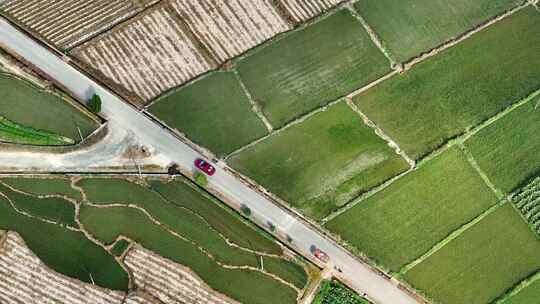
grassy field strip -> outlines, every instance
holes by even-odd
[[[484,23],[448,41],[442,45],[422,54],[419,56],[408,61],[403,64],[403,70],[406,71],[417,64],[426,60],[427,59],[436,55],[443,51],[456,45],[487,28],[496,23],[531,5],[529,1],[500,15],[495,17]]]
[[[401,277],[408,271],[414,267],[419,264],[442,248],[447,244],[458,237],[463,233],[487,216],[509,202],[505,200],[501,200],[498,204],[492,206],[477,217],[471,221],[465,224],[458,229],[450,233],[449,235],[434,246],[428,251],[424,254],[415,260],[401,268],[397,274],[397,277]]]
[[[245,85],[244,81],[243,81],[238,72],[235,68],[233,72],[241,87],[248,99],[252,106],[252,109],[254,113],[258,116],[265,125],[269,133],[271,133],[274,129],[268,119],[264,114],[261,107],[253,98],[251,94]]]
[[[511,304],[514,302],[507,302],[508,300],[519,293],[519,292],[532,285],[533,283],[540,282],[540,271],[538,271],[538,272],[527,278],[522,281],[511,289],[497,300],[492,303],[495,304]]]
[[[504,193],[493,184],[474,158],[470,151],[463,145],[463,142],[459,142],[459,148],[462,150],[471,166],[473,167],[482,179],[486,185],[487,186],[493,191],[499,200],[503,199],[505,195],[504,194]]]
[[[258,139],[242,147],[237,150],[232,152],[224,157],[223,160],[228,160],[232,156],[236,155],[260,142],[289,128],[304,121],[308,118],[316,114],[326,110],[326,109],[343,101],[365,91],[390,78],[398,74],[395,70],[365,86],[346,95],[344,95],[330,102],[325,105],[315,109],[303,115],[283,126],[277,129],[272,129],[274,130],[265,136]]]
[[[399,145],[378,126],[372,121],[354,104],[350,98],[346,98],[346,102],[349,107],[361,117],[365,124],[374,130],[377,135],[386,141],[391,148],[395,150],[397,154],[403,157],[412,168],[415,166],[415,161],[410,158],[399,146]]]
[[[353,3],[347,3],[345,6],[351,13],[362,25],[370,37],[373,42],[387,58],[390,62],[393,69],[401,70],[401,68],[398,68],[398,64],[396,59],[389,50],[390,49],[386,48],[383,42],[374,30],[358,12],[353,6]]]

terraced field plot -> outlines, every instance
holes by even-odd
[[[81,200],[82,198],[81,193],[71,187],[71,181],[66,178],[32,178],[10,177],[0,179],[0,181],[5,183],[12,187],[24,192],[36,195],[49,195],[53,194],[66,196],[74,199]]]
[[[498,201],[467,161],[465,155],[459,150],[455,148],[448,151],[416,170],[396,181],[385,189],[362,201],[349,210],[328,222],[325,227],[339,235],[342,239],[389,269],[396,272],[408,263],[419,257],[452,232],[471,220]]]
[[[115,28],[111,31],[92,40],[73,50],[73,55],[96,69],[109,78],[147,101],[172,88],[184,83],[194,77],[216,67],[215,63],[207,57],[204,50],[200,49],[187,30],[165,5],[160,5],[145,12],[136,18]]]
[[[529,7],[504,20],[499,22],[455,46],[417,65],[407,72],[382,83],[370,90],[355,97],[354,101],[362,111],[392,138],[413,158],[420,158],[441,145],[449,139],[478,124],[539,88],[540,84],[540,22],[540,16],[534,8]]]
[[[357,114],[342,102],[310,117],[306,120],[266,139],[230,158],[229,163],[232,167],[252,178],[272,192],[313,218],[321,219],[359,194],[407,169],[407,163],[367,126],[363,122]]]
[[[478,0],[474,1],[462,0],[404,0],[398,2],[390,0],[362,0],[356,2],[355,6],[359,12],[372,27],[399,62],[403,62],[440,45],[446,41],[459,35],[514,7],[526,2],[522,0]]]
[[[532,98],[526,103],[481,131],[466,141],[466,145],[473,155],[482,169],[496,186],[507,193],[512,191],[532,177],[540,173],[540,136],[540,109],[538,105],[540,98]]]
[[[170,260],[190,268],[214,289],[242,302],[251,303],[273,303],[276,299],[281,303],[295,303],[297,295],[296,290],[257,270],[259,266],[259,255],[270,253],[280,255],[282,250],[274,243],[267,239],[223,209],[220,217],[210,218],[210,210],[220,210],[217,205],[184,182],[180,181],[158,186],[162,182],[154,181],[150,189],[120,180],[88,179],[81,183],[82,187],[87,189],[88,199],[98,205],[84,205],[81,210],[81,221],[92,234],[107,244],[112,244],[120,234],[138,242],[148,249]],[[278,275],[282,272],[286,273],[290,266],[289,262],[282,260],[275,265],[282,271],[273,270]],[[250,250],[259,250],[261,253],[252,253],[226,243],[226,239],[241,246],[248,244]],[[118,203],[112,207],[106,204]],[[241,269],[247,265],[251,269]]]
[[[175,128],[186,134],[189,138],[201,144],[221,156],[230,153],[256,139],[268,134],[266,127],[253,111],[252,106],[234,73],[230,72],[217,72],[161,99],[149,108],[150,112],[166,123],[171,127]]]
[[[231,0],[225,1],[203,0],[196,1],[184,0],[173,0],[172,5],[176,11],[182,18],[196,38],[210,51],[217,62],[221,63],[238,55],[280,33],[292,28],[281,16],[273,4],[273,0]]]
[[[63,276],[48,269],[30,249],[26,245],[21,237],[15,233],[9,232],[5,243],[0,248],[0,278],[0,302],[4,304],[33,303],[37,300],[44,301],[49,301],[49,303],[61,303],[84,304],[90,303],[101,304],[122,304],[124,296],[122,292],[106,290],[89,283],[83,283]]]
[[[15,212],[9,200],[4,197],[0,197],[0,229],[14,231],[20,234],[30,249],[49,267],[56,271],[90,284],[93,280],[97,285],[115,290],[126,290],[128,286],[128,276],[112,257],[103,249],[86,238],[83,233],[69,230],[57,225],[44,222],[38,219],[28,217]],[[2,189],[3,194],[10,197],[11,193]],[[52,246],[52,244],[62,244],[62,246]],[[33,216],[41,216],[34,213]],[[13,201],[16,207],[17,202]]]
[[[54,1],[44,0],[5,0],[0,2],[0,9],[7,13],[20,23],[35,32],[62,49],[69,49],[89,38],[138,13],[143,7],[142,3],[148,5],[158,1],[108,0],[91,1],[83,0],[58,0]]]
[[[344,1],[345,0],[278,0],[277,2],[287,13],[291,17],[293,21],[299,23],[305,21],[314,17],[318,15]]]
[[[253,97],[260,105],[273,126],[277,128],[302,115],[373,81],[390,71],[390,63],[373,43],[359,21],[354,18],[348,10],[342,10],[327,18],[293,33],[255,52],[238,63],[238,71]]]
[[[511,205],[507,204],[486,217],[405,274],[404,278],[412,284],[440,303],[489,303],[519,282],[540,269],[540,241],[530,230]]]
[[[126,264],[133,273],[137,286],[141,286],[146,291],[160,299],[160,303],[170,304],[183,303],[212,304],[217,304],[238,303],[223,296],[212,290],[199,280],[197,276],[188,269],[169,260],[167,260],[143,248],[133,248],[128,254],[125,259]]]
[[[80,141],[79,129],[83,137],[88,136],[100,125],[88,116],[60,97],[44,91],[23,80],[19,79],[7,74],[0,73],[0,90],[2,94],[2,101],[0,105],[0,117],[25,127],[14,132],[4,128],[0,121],[0,140],[18,143],[48,145],[46,144],[61,145],[69,144]],[[33,136],[41,132],[44,136]],[[45,130],[44,133],[38,130]]]

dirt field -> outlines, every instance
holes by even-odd
[[[179,85],[198,75],[215,67],[214,63],[199,49],[186,30],[174,16],[163,5],[145,13],[133,21],[116,28],[112,31],[93,40],[75,49],[73,55],[101,72],[106,76],[147,100],[157,96],[166,90]]]
[[[81,0],[58,0],[54,1],[44,0],[5,0],[0,2],[0,9],[6,12],[21,24],[42,36],[57,46],[63,49],[70,49],[85,40],[134,15],[142,10],[144,6],[157,2],[157,0],[140,2],[140,5],[131,0],[99,0],[95,1]]]
[[[344,1],[345,0],[276,0],[279,4],[295,22],[302,22],[312,18],[320,14],[326,10]]]
[[[172,5],[177,13],[182,17],[189,28],[205,47],[210,50],[217,62],[223,62],[238,55],[280,33],[292,28],[279,14],[276,8],[272,4],[272,0],[232,0],[224,1],[202,0],[197,1],[187,0],[173,0]]]
[[[195,274],[187,268],[168,260],[142,248],[131,249],[125,258],[125,263],[132,272],[134,276],[136,285],[143,290],[156,297],[166,304],[198,303],[199,304],[236,304],[239,303],[222,295],[212,290]]]

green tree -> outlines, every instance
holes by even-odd
[[[96,94],[93,94],[93,95],[88,102],[88,109],[94,113],[100,113],[101,111],[102,102],[100,96]]]
[[[194,178],[195,182],[202,187],[206,187],[208,184],[207,176],[202,173],[197,171],[196,173],[195,171]]]

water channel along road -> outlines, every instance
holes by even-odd
[[[288,235],[292,238],[295,249],[310,260],[314,259],[310,249],[314,245],[327,253],[333,265],[339,266],[343,272],[337,275],[358,292],[367,294],[368,298],[377,304],[407,304],[420,303],[413,296],[399,288],[397,282],[386,278],[352,255],[337,243],[325,236],[315,228],[295,214],[278,205],[266,196],[250,187],[220,165],[215,174],[209,180],[209,188],[224,198],[227,203],[235,207],[242,204],[248,206],[252,212],[251,217],[259,223],[271,222],[276,226],[280,235]],[[138,140],[158,152],[160,156],[178,164],[185,171],[192,171],[194,159],[204,157],[164,127],[157,123],[63,60],[54,52],[38,43],[5,20],[0,18],[0,46],[31,64],[67,90],[76,97],[85,100],[95,93],[102,98],[102,115],[117,128],[122,128],[126,132],[135,134]],[[39,158],[35,158],[35,167],[39,167]]]

